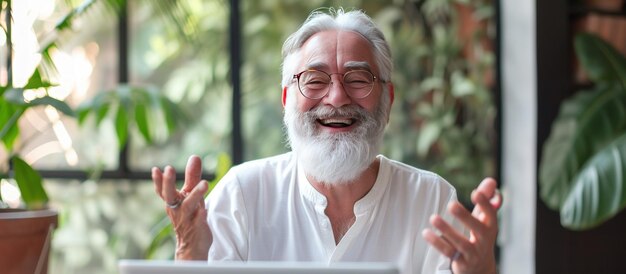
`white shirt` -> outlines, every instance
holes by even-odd
[[[297,165],[295,154],[291,152],[269,158],[247,162],[232,168],[207,197],[208,223],[213,235],[213,242],[209,252],[209,260],[280,261],[352,262],[356,261],[375,262],[391,262],[397,264],[402,273],[451,273],[449,260],[426,242],[421,235],[422,229],[430,227],[429,218],[434,213],[440,214],[459,230],[464,231],[462,225],[451,218],[446,209],[448,203],[456,199],[456,191],[449,183],[434,173],[422,170],[379,156],[380,164],[379,173],[373,188],[354,205],[355,222],[337,245],[329,219],[324,213],[327,203],[326,198],[313,188]]]

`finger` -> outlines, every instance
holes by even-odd
[[[458,202],[454,201],[456,202],[451,202],[448,206],[448,211],[455,217],[463,223],[465,227],[466,227],[470,230],[475,234],[482,235],[486,229],[484,224],[479,220],[474,217],[465,207]]]
[[[498,190],[497,192],[497,182],[492,178],[486,177],[488,178],[483,179],[477,188],[472,192],[471,197],[474,197],[475,193],[480,193],[486,197],[489,197],[489,199],[494,199],[494,204],[492,204],[492,207],[498,209],[501,204],[497,201],[501,201],[500,195]],[[481,211],[479,207],[476,207],[473,212],[474,216],[478,217],[481,215]]]
[[[491,227],[497,224],[497,209],[493,207],[489,200],[481,193],[475,192],[477,193],[473,193],[471,198],[473,203],[476,205],[475,210],[480,212],[479,217],[482,222],[488,227]]]
[[[496,209],[500,208],[502,204],[502,196],[499,190],[498,189],[497,182],[492,178],[485,178],[481,183],[477,189],[478,191],[483,193],[490,201],[491,205]]]
[[[491,199],[489,199],[489,201],[493,208],[498,209],[502,206],[503,201],[503,197],[501,193],[497,188],[495,191],[495,193]]]
[[[181,206],[183,208],[190,212],[195,212],[199,208],[204,209],[204,195],[208,188],[208,184],[204,179],[195,186],[184,199]]]
[[[440,252],[446,256],[451,258],[455,255],[456,251],[456,249],[449,243],[430,229],[427,228],[422,231],[422,237],[433,246]]]
[[[168,204],[174,204],[182,198],[176,189],[176,173],[174,168],[170,166],[165,166],[163,175],[162,192],[162,196],[164,201]]]
[[[159,197],[163,198],[162,195],[162,189],[163,175],[160,169],[156,167],[153,167],[151,171],[151,175],[153,183],[155,188],[155,192],[159,195]]]
[[[196,209],[195,214],[193,217],[195,219],[193,220],[195,226],[203,226],[207,225],[207,209],[203,206]]]
[[[497,182],[492,178],[488,177],[484,179],[483,179],[479,185],[475,190],[475,192],[479,192],[486,196],[490,198],[493,197],[496,191],[497,187]]]
[[[188,193],[192,191],[196,186],[201,179],[202,173],[202,166],[201,159],[195,155],[191,155],[188,160],[185,171],[185,181],[183,187],[183,191]]]
[[[463,255],[474,254],[472,250],[472,245],[464,235],[460,233],[439,216],[434,214],[430,219],[431,224],[441,233],[441,237],[445,238],[448,243],[456,250],[460,251]]]

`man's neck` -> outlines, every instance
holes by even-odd
[[[344,205],[350,205],[351,209],[355,203],[366,195],[370,191],[374,184],[378,174],[379,166],[379,160],[375,159],[366,170],[365,170],[355,179],[349,182],[345,182],[340,184],[329,183],[316,181],[314,178],[308,175],[306,176],[308,180],[316,190],[325,196],[328,202],[329,208],[331,204]]]
[[[325,212],[332,224],[336,243],[340,241],[343,236],[355,221],[354,210],[354,206],[358,200],[362,198],[372,189],[377,177],[379,169],[379,161],[377,158],[366,170],[359,175],[357,179],[347,183],[337,184],[319,182],[307,175],[309,181],[316,190],[326,197],[327,201],[327,206]]]

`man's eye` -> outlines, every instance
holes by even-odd
[[[306,80],[306,84],[324,84],[327,82],[320,79],[311,79],[307,81]]]
[[[324,77],[309,77],[304,79],[306,81],[304,81],[307,85],[310,84],[326,84],[330,81]]]
[[[310,79],[305,82],[305,85],[307,89],[314,90],[324,89],[328,85],[328,81],[322,79],[316,78],[318,79]]]
[[[369,86],[371,83],[371,82],[368,78],[360,77],[350,77],[352,78],[345,79],[345,83],[348,87],[355,88],[361,88]]]
[[[366,79],[350,79],[346,81],[346,83],[353,84],[367,84],[370,82]]]

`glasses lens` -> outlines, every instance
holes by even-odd
[[[350,71],[344,75],[344,84],[349,87],[351,88],[358,89],[366,88],[372,85],[373,81],[373,75],[367,71]]]
[[[361,98],[365,97],[369,94],[372,89],[374,81],[374,77],[369,71],[360,70],[356,71],[351,71],[346,73],[343,80],[344,86],[351,96],[357,98]]]
[[[343,77],[343,81],[344,87],[350,94],[350,96],[357,98],[362,98],[368,95],[372,89],[374,85],[374,76],[371,72],[364,70],[354,70],[346,73]]]
[[[320,98],[324,96],[328,88],[329,84],[331,80],[330,76],[322,72],[318,71],[310,70],[312,71],[306,71],[301,74],[298,81],[299,87],[304,96],[309,98],[316,99]]]

